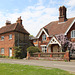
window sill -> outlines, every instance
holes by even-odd
[[[75,39],[75,37],[71,37],[71,39]]]
[[[5,53],[0,53],[3,55]]]
[[[0,40],[0,41],[4,41],[5,40]]]
[[[46,40],[42,40],[42,42],[46,42]]]
[[[12,40],[12,38],[8,39],[11,40]]]

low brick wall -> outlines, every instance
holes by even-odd
[[[31,59],[38,60],[42,59],[45,60],[53,60],[51,61],[55,60],[60,61],[65,61],[63,60],[68,61],[69,61],[69,52],[56,52],[52,53],[54,52],[50,53],[33,53],[33,56],[29,56],[31,55],[27,52],[27,59]]]

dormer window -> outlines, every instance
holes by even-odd
[[[44,33],[42,36],[42,41],[45,41],[46,39],[46,35]]]
[[[75,38],[75,30],[72,30],[71,33],[71,38]]]

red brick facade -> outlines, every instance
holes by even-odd
[[[15,37],[14,32],[10,32],[10,33],[1,34],[0,37],[0,54],[5,56],[9,56],[9,48],[12,48],[15,46]],[[4,48],[4,54],[1,54],[1,48]],[[12,39],[9,39],[9,35],[12,34]],[[1,36],[4,36],[4,40],[1,40]],[[14,50],[12,49],[12,56],[14,54]]]
[[[73,26],[72,26],[67,34],[68,39],[73,42],[75,42],[75,38],[71,38],[71,31],[74,30],[75,30],[75,24],[74,22]]]

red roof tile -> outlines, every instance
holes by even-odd
[[[0,29],[0,34],[7,33],[8,32],[15,31],[20,32],[25,34],[29,34],[24,28],[23,26],[18,24],[19,23],[15,23],[13,24],[7,25],[1,28]]]
[[[50,23],[43,28],[47,29],[48,32],[47,32],[50,36],[53,35],[61,34],[65,33],[68,28],[75,18],[69,18],[71,19],[66,19],[68,20],[63,23],[59,23],[59,21],[55,21]]]

